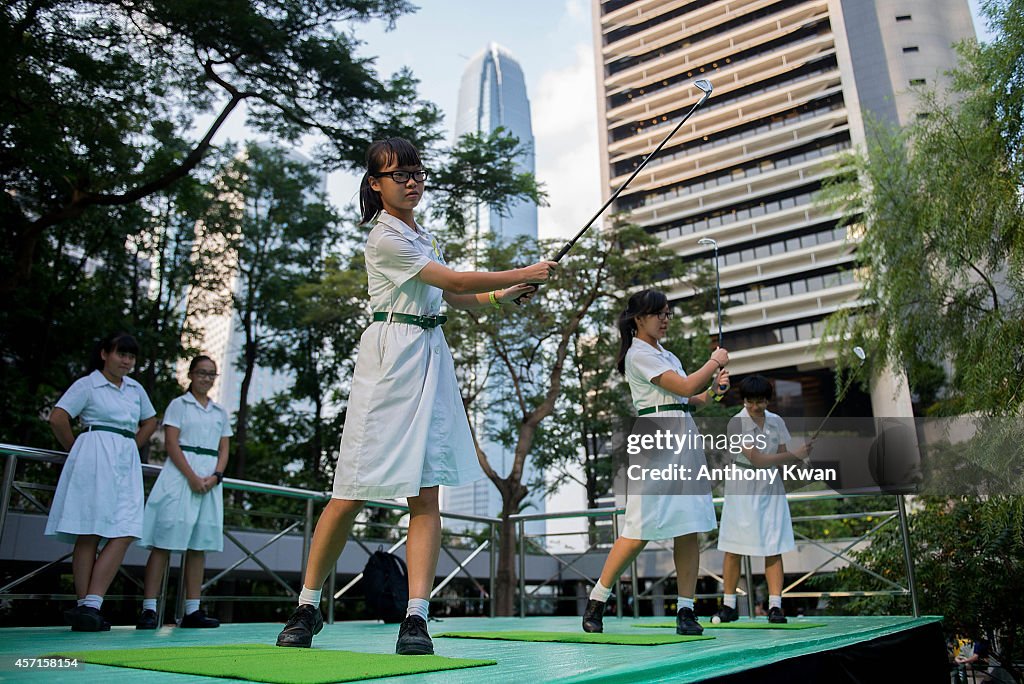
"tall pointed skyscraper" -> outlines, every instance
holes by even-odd
[[[516,137],[529,151],[517,160],[518,171],[533,173],[535,169],[534,144],[530,107],[523,72],[519,64],[508,51],[492,42],[488,47],[472,58],[463,73],[459,94],[459,102],[455,126],[456,138],[473,132],[487,133],[502,127]],[[504,239],[513,239],[518,236],[537,237],[537,206],[531,202],[526,201],[513,204],[510,216],[503,216],[486,206],[478,207],[480,232],[490,232]]]

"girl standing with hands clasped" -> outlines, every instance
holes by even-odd
[[[164,415],[165,442],[168,458],[151,492],[145,508],[144,530],[140,545],[152,549],[146,566],[143,608],[136,629],[157,629],[156,602],[171,551],[187,552],[184,567],[186,596],[185,613],[180,622],[182,628],[214,628],[220,625],[218,620],[208,617],[199,607],[206,551],[221,551],[223,547],[223,499],[221,483],[229,455],[230,421],[227,411],[210,399],[208,395],[217,376],[217,366],[209,356],[199,355],[191,361],[188,375],[190,382],[187,392],[171,401]]]
[[[277,646],[308,647],[324,623],[319,609],[322,587],[341,554],[356,517],[367,499],[408,497],[410,517],[406,554],[410,598],[395,650],[402,655],[432,654],[433,646],[427,631],[428,597],[434,580],[441,539],[438,485],[459,486],[483,477],[455,374],[453,359],[440,326],[448,319],[440,313],[442,299],[454,309],[498,307],[521,296],[528,298],[535,288],[525,283],[546,281],[556,263],[544,260],[528,267],[500,272],[457,272],[447,267],[436,239],[415,221],[413,212],[422,197],[427,175],[416,149],[405,139],[391,138],[372,144],[367,153],[367,170],[359,189],[363,224],[374,223],[366,242],[365,257],[373,321],[361,337],[334,483],[333,496],[316,525],[298,606],[277,639]]]
[[[73,383],[60,399],[51,413],[49,421],[57,440],[69,453],[61,473],[44,533],[74,544],[72,566],[78,606],[64,613],[73,631],[104,631],[110,628],[100,612],[104,596],[132,541],[141,536],[143,524],[143,481],[139,449],[149,441],[156,428],[155,410],[141,385],[126,375],[132,371],[139,348],[133,336],[123,332],[110,335],[98,344],[91,361],[93,372]],[[77,416],[85,427],[76,437],[70,421]],[[105,547],[97,554],[101,539],[106,539]]]
[[[696,424],[688,414],[692,409],[726,393],[729,385],[728,372],[724,369],[729,360],[726,349],[716,349],[706,363],[690,375],[684,371],[678,358],[661,346],[660,341],[666,334],[670,312],[666,296],[657,290],[644,290],[631,296],[618,324],[621,340],[617,368],[627,377],[637,415],[680,420],[680,431],[696,434]],[[603,610],[620,575],[641,552],[649,540],[674,538],[674,559],[677,576],[678,606],[676,628],[677,634],[700,635],[704,630],[697,622],[693,609],[699,557],[698,533],[715,529],[717,520],[709,488],[699,494],[627,495],[624,530],[610,551],[598,582],[592,591],[582,619],[583,631],[603,632]],[[691,446],[673,459],[694,474],[706,463],[703,448]],[[717,373],[716,391],[707,388]]]

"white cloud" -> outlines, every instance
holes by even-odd
[[[600,178],[597,130],[597,104],[593,53],[589,44],[580,43],[575,46],[575,61],[571,66],[546,72],[541,75],[537,92],[531,97],[536,153],[536,174],[547,190],[549,206],[539,209],[538,230],[540,237],[568,237],[574,234],[600,206]]]

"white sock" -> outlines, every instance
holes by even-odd
[[[694,607],[694,598],[690,597],[677,596],[677,612],[684,608],[688,608],[692,610]]]
[[[185,615],[189,615],[199,610],[200,604],[200,599],[186,599],[185,603],[184,612]]]
[[[782,605],[782,599],[781,595],[769,595],[769,609],[774,608],[779,608],[781,611]]]
[[[429,601],[428,599],[410,598],[408,602],[406,617],[413,616],[417,616],[421,618],[425,621],[428,619]]]
[[[87,595],[83,601],[82,605],[88,606],[96,609],[100,611],[103,601],[103,597],[98,595]]]
[[[86,604],[86,599],[84,598],[79,598],[81,599],[77,599],[77,606],[80,607]]]
[[[607,602],[612,592],[611,588],[606,587],[601,584],[600,580],[598,580],[589,596],[590,599],[602,602]]]
[[[149,610],[156,611],[157,602],[157,598],[144,598],[142,605],[142,610]]]
[[[320,606],[322,594],[322,588],[317,590],[309,589],[303,586],[299,596],[298,603],[300,605],[310,605],[316,607]]]
[[[735,609],[737,605],[737,594],[724,594],[723,599],[723,605],[731,608]]]

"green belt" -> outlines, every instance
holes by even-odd
[[[179,448],[183,451],[187,451],[198,454],[212,456],[216,457],[220,455],[217,450],[179,444]]]
[[[103,431],[117,434],[127,438],[135,438],[136,433],[129,430],[103,425],[90,425],[85,427],[85,431]]]
[[[402,313],[392,313],[384,311],[385,312],[374,312],[372,319],[375,322],[382,322],[387,321],[415,325],[424,329],[431,329],[439,326],[447,321],[447,316],[441,315],[424,316]]]
[[[694,409],[688,404],[677,404],[668,404],[644,408],[637,411],[638,416],[648,415],[653,413],[671,411],[682,411],[692,413]]]

